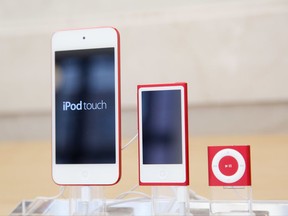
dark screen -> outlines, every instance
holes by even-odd
[[[115,163],[115,81],[115,77],[114,48],[104,48],[102,49],[64,51],[59,51],[55,52],[56,72],[55,76],[56,90],[55,98],[56,102],[56,164],[106,164]]]
[[[182,129],[181,122],[181,90],[163,90],[161,91],[142,91],[142,135],[143,147],[142,145],[143,153],[143,164],[182,164],[182,138],[181,133]]]

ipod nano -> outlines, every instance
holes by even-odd
[[[187,83],[171,83],[169,84],[156,84],[138,85],[138,123],[139,157],[139,185],[170,185],[189,185],[189,173],[188,142],[188,122],[187,99]]]
[[[251,186],[251,178],[250,155],[250,146],[247,145],[243,146],[208,146],[208,166],[209,182],[209,186]]]

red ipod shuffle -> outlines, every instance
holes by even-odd
[[[209,186],[251,186],[251,178],[250,155],[250,146],[247,145],[243,146],[208,146],[208,166],[209,182]]]

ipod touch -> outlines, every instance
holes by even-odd
[[[52,173],[53,179],[57,184],[64,185],[111,185],[117,183],[120,177],[120,142],[121,138],[120,109],[120,65],[119,34],[117,30],[111,27],[100,27],[102,28],[81,29],[55,32],[52,38]]]
[[[208,146],[208,160],[209,182],[209,186],[251,186],[251,180],[250,157],[250,146]]]
[[[139,181],[140,185],[189,185],[189,170],[188,147],[188,131],[187,96],[187,83],[173,83],[171,84],[158,84],[138,85],[137,97],[138,99],[138,122],[139,156]]]

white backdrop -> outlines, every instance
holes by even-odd
[[[288,101],[288,33],[288,1],[255,1],[176,1],[137,1],[137,5],[131,0],[110,2],[106,1],[30,1],[22,1],[1,1],[0,26],[0,99],[1,103],[0,113],[29,112],[48,112],[50,108],[50,39],[52,32],[60,29],[108,25],[112,25],[118,28],[121,34],[122,66],[122,97],[123,107],[135,107],[136,85],[142,83],[185,81],[189,83],[189,102],[194,105],[227,104]]]

